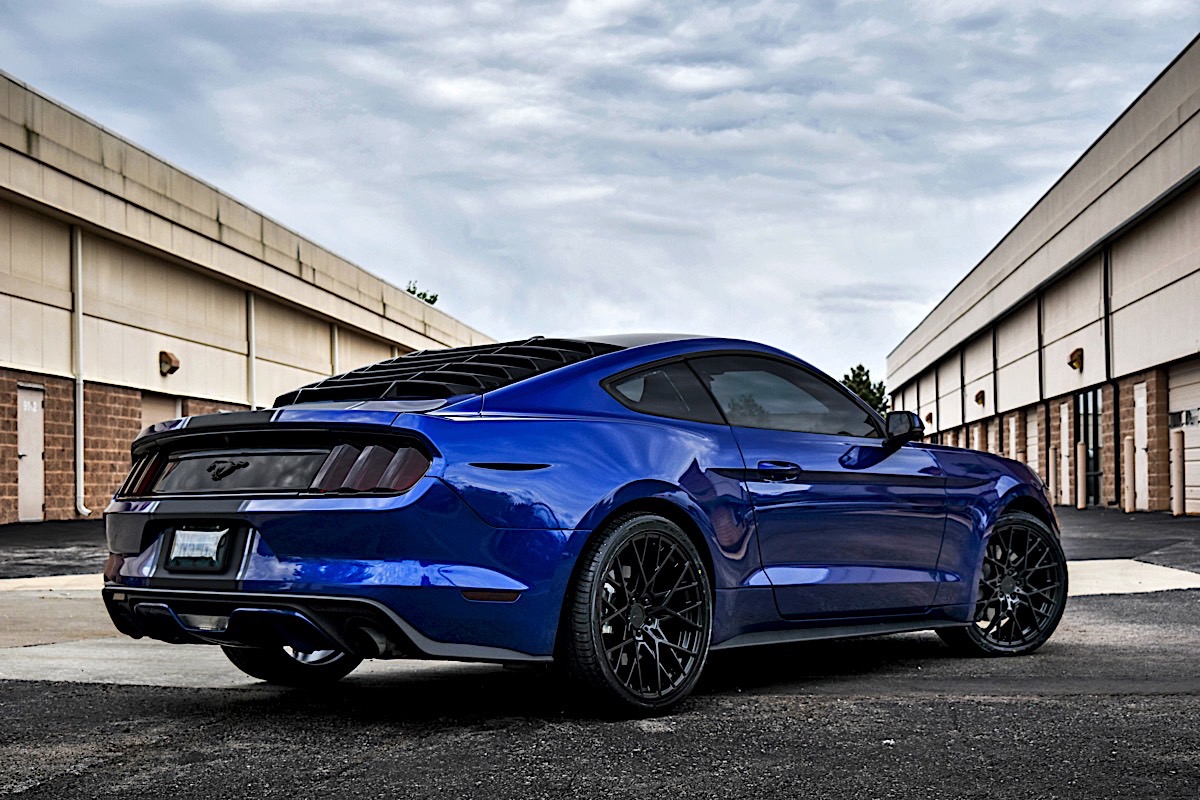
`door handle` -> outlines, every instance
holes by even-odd
[[[767,482],[784,482],[796,480],[802,474],[802,468],[793,462],[769,460],[770,461],[760,461],[757,468],[760,480]]]

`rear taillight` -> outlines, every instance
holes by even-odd
[[[140,496],[145,494],[150,490],[160,471],[163,461],[158,453],[152,453],[143,456],[135,463],[127,479],[118,492],[118,496]]]
[[[430,460],[419,451],[408,447],[393,448],[382,445],[371,445],[361,448],[346,443],[334,448],[312,481],[311,490],[322,493],[395,492],[407,491],[425,474],[430,465]]]

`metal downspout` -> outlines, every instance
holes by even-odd
[[[72,298],[73,313],[72,336],[72,354],[74,382],[74,458],[75,480],[75,511],[82,516],[89,516],[92,511],[85,506],[84,433],[84,384],[82,351],[83,341],[83,313],[82,304],[83,294],[82,271],[82,234],[79,226],[71,226]]]
[[[247,359],[247,393],[248,405],[251,410],[256,410],[256,334],[255,311],[255,294],[251,291],[246,291]]]

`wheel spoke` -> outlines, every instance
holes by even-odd
[[[682,615],[681,613],[675,610],[663,607],[662,612],[668,615],[674,619],[696,630],[700,630],[704,627],[699,623]]]
[[[670,543],[670,547],[665,558],[660,558],[657,562],[647,587],[647,592],[653,594],[655,585],[659,577],[670,564],[670,559],[678,549],[674,543]]]
[[[1065,575],[1061,553],[1046,533],[1034,525],[1021,522],[1005,525],[1002,521],[993,532],[984,550],[979,581],[975,620],[979,636],[992,646],[1005,650],[1019,650],[1038,643],[1048,629],[1052,629],[1064,602]]]
[[[650,531],[632,535],[611,553],[601,574],[605,576],[592,620],[598,635],[597,643],[603,654],[602,663],[613,678],[636,696],[659,701],[686,683],[702,663],[711,619],[710,600],[704,586],[702,568],[685,543],[667,531]]]

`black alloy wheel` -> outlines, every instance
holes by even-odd
[[[1030,653],[1046,642],[1062,618],[1067,596],[1068,578],[1065,555],[1056,537],[1042,521],[1025,512],[1008,512],[1000,517],[985,545],[974,622],[963,628],[940,629],[938,634],[953,647],[975,655],[1016,655]]]
[[[310,687],[334,682],[346,676],[361,663],[361,659],[339,650],[320,650],[309,652],[300,651],[290,647],[244,647],[222,646],[225,656],[240,670],[249,675],[271,683],[297,687]]]
[[[704,563],[690,538],[674,523],[655,515],[636,514],[617,519],[582,555],[580,574],[569,596],[564,622],[561,651],[569,674],[604,698],[618,701],[625,711],[662,712],[679,703],[691,692],[707,660],[712,622],[712,594]]]

